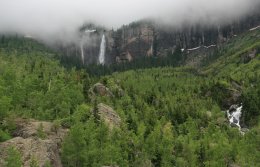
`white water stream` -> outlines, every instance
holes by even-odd
[[[105,59],[106,45],[106,39],[104,34],[102,37],[102,38],[100,46],[100,50],[98,59],[98,63],[102,65],[106,64],[105,63]]]

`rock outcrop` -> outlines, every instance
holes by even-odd
[[[256,55],[260,52],[256,49],[254,49],[241,55],[241,62],[244,63],[248,63],[249,62],[256,57]]]
[[[100,105],[99,103],[97,107],[98,109],[98,114],[99,114],[101,119],[103,119],[106,124],[107,124],[109,128],[118,127],[119,125],[120,127],[121,119],[117,113],[109,106],[102,103],[100,103]]]
[[[91,89],[90,87],[89,94],[91,97],[98,96],[105,96],[112,97],[114,96],[112,92],[104,85],[100,83],[96,83]]]
[[[60,156],[60,149],[62,141],[68,131],[67,129],[64,129],[52,123],[48,122],[39,121],[31,120],[16,120],[17,128],[14,134],[15,137],[7,141],[0,144],[0,166],[4,166],[4,160],[6,157],[8,148],[13,147],[17,149],[21,154],[24,167],[30,167],[30,163],[34,158],[40,167],[44,166],[46,163],[50,163],[53,166],[58,167],[62,167]]]
[[[119,63],[132,61],[138,58],[146,56],[164,57],[174,53],[175,49],[180,47],[187,55],[198,50],[203,50],[203,52],[209,50],[210,52],[221,44],[226,42],[237,35],[250,30],[251,31],[258,29],[260,25],[260,13],[258,9],[256,12],[253,12],[242,18],[234,20],[231,22],[220,25],[213,24],[209,25],[200,23],[178,25],[179,28],[160,26],[152,21],[146,21],[144,20],[125,25],[116,30],[110,30],[100,27],[94,25],[86,26],[80,30],[78,37],[80,42],[76,44],[59,45],[57,48],[62,51],[65,58],[61,59],[66,63],[76,63],[75,57],[81,61],[82,52],[84,52],[83,62],[77,62],[80,64],[97,64],[100,46],[103,35],[105,36],[106,42],[105,64]],[[85,37],[87,29],[96,29],[89,35],[88,39]]]

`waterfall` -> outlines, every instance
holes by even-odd
[[[239,107],[239,105],[233,105],[229,108],[230,109],[225,112],[227,112],[227,116],[230,124],[231,125],[235,126],[234,125],[238,127],[241,134],[243,135],[250,130],[244,127],[241,127],[240,120],[241,115],[242,117],[242,107],[243,109],[242,103]]]
[[[84,51],[83,42],[81,42],[80,49],[81,49],[81,53],[82,63],[84,66]]]
[[[80,49],[81,55],[82,64],[84,65],[85,56],[84,53],[84,48],[83,44],[84,46],[83,42],[83,40],[80,45]]]
[[[90,34],[94,33],[97,31],[94,29],[86,29],[85,32],[82,32],[81,40],[80,44],[81,56],[83,66],[85,63],[85,58],[84,49],[84,45],[88,44],[89,41],[90,43]],[[89,47],[87,46],[86,46],[87,48]]]
[[[106,46],[106,42],[105,35],[103,34],[100,46],[100,50],[98,59],[98,63],[104,65],[105,63],[105,58]]]
[[[154,54],[153,51],[154,53],[153,48],[153,43],[152,41],[151,48],[151,55],[154,56]]]
[[[241,130],[240,119],[240,118],[242,114],[242,103],[241,106],[236,105],[232,105],[228,111],[227,110],[227,114],[230,124],[237,125],[235,126],[239,127],[239,130]]]

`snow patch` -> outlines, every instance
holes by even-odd
[[[212,45],[208,46],[202,46],[207,49],[212,47],[216,47],[216,45]]]
[[[211,48],[212,47],[216,47],[218,45],[212,45],[206,46],[202,45],[204,46],[199,46],[194,48],[188,49],[186,50],[191,51],[197,50],[203,47],[207,49]]]
[[[253,31],[259,28],[260,28],[260,25],[256,27],[250,29],[249,31]]]
[[[191,51],[196,50],[201,48],[201,46],[199,46],[194,48],[188,49],[186,50]]]
[[[97,31],[98,30],[87,30],[89,29],[85,30],[85,33],[93,33]]]

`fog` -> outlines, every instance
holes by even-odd
[[[16,33],[24,35],[29,35],[44,39],[61,38],[72,39],[79,26],[86,22],[90,22],[109,28],[107,29],[117,28],[124,24],[128,24],[141,19],[151,19],[156,20],[159,24],[171,26],[179,26],[184,23],[197,23],[199,22],[205,24],[221,24],[238,18],[254,10],[258,10],[256,6],[260,4],[260,0],[0,0],[0,33]]]

